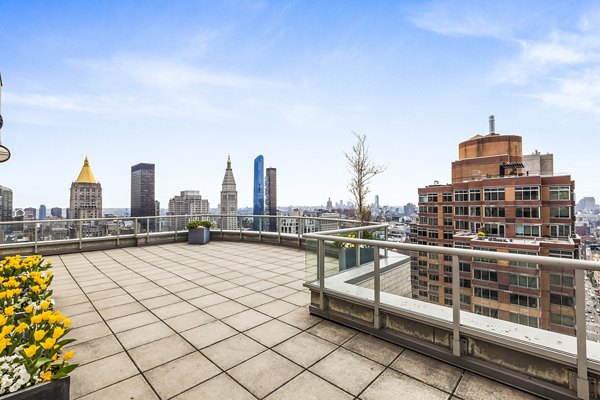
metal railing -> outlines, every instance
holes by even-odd
[[[326,294],[341,295],[326,287],[325,258],[324,252],[325,242],[351,243],[357,247],[364,246],[374,247],[375,258],[373,264],[374,291],[372,299],[372,305],[374,309],[374,319],[373,328],[377,330],[381,327],[380,309],[384,306],[381,302],[381,279],[379,249],[434,253],[452,256],[452,315],[451,319],[452,333],[452,352],[454,357],[461,358],[461,334],[464,328],[461,324],[459,257],[480,258],[538,264],[571,269],[575,270],[575,291],[576,335],[576,357],[577,377],[576,392],[579,399],[590,399],[590,383],[588,379],[588,363],[585,308],[585,271],[600,271],[600,262],[541,256],[514,254],[423,245],[361,239],[338,236],[336,234],[352,231],[353,229],[342,229],[325,232],[309,233],[303,236],[307,239],[317,240],[317,282],[307,282],[306,286],[319,292],[319,307],[322,311],[326,311],[327,305]],[[560,350],[546,350],[542,348],[535,348],[538,352],[552,359],[565,359]],[[518,347],[518,344],[504,341],[505,345]],[[364,299],[354,298],[360,302],[364,302]],[[343,297],[353,298],[344,293]]]

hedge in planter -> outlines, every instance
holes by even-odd
[[[207,244],[210,240],[210,229],[212,226],[212,222],[205,220],[202,221],[198,220],[192,220],[187,223],[186,227],[189,230],[188,235],[188,244]]]

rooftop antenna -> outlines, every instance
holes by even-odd
[[[493,135],[494,133],[495,135],[495,120],[494,115],[490,115],[489,118],[489,133]]]

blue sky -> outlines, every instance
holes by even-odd
[[[170,198],[181,190],[199,190],[216,208],[227,157],[231,153],[241,206],[252,206],[253,158],[262,153],[266,165],[278,168],[278,201],[280,205],[325,205],[327,198],[348,200],[349,174],[343,152],[349,150],[354,142],[353,131],[367,136],[371,157],[388,169],[372,182],[372,195],[379,194],[381,204],[399,205],[416,200],[417,187],[450,180],[450,165],[458,156],[458,143],[487,130],[487,116],[496,115],[496,132],[523,135],[524,151],[554,152],[556,173],[570,173],[576,182],[577,196],[600,196],[600,183],[595,161],[599,146],[600,95],[600,4],[593,2],[482,2],[224,1],[220,2],[84,1],[0,2],[0,71],[3,77],[2,112],[5,122],[1,133],[2,143],[11,149],[13,157],[0,166],[0,184],[14,190],[15,206],[68,206],[70,182],[76,179],[86,154],[96,177],[104,187],[104,207],[129,207],[130,166],[142,162],[156,163],[156,197],[165,208]]]

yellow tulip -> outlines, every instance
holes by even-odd
[[[49,350],[53,348],[56,342],[56,340],[52,338],[47,338],[41,345],[44,349]]]
[[[35,341],[39,342],[40,341],[45,337],[46,333],[46,331],[42,330],[36,330],[34,333],[34,337]]]
[[[8,293],[6,292],[8,291],[3,291],[1,292],[0,293],[0,300],[6,298]]]
[[[67,318],[65,318],[63,322],[63,326],[64,328],[68,328],[71,323],[71,319]]]
[[[36,315],[31,317],[31,322],[35,324],[38,324],[42,322],[42,315],[40,314]]]
[[[47,371],[40,376],[41,377],[43,381],[50,381],[52,376],[52,375],[51,371]]]
[[[52,315],[52,312],[50,311],[43,311],[45,312],[41,313],[42,318],[44,321],[48,321]]]
[[[27,306],[24,309],[25,312],[29,314],[31,314],[33,311],[33,305],[31,304]]]
[[[41,309],[45,311],[49,308],[50,304],[50,303],[46,301],[42,301],[40,304]]]
[[[7,346],[11,344],[11,341],[8,339],[0,339],[0,353],[2,353]]]
[[[29,326],[25,323],[20,323],[18,327],[16,328],[15,328],[14,332],[18,334],[20,334]]]
[[[71,350],[64,353],[63,358],[64,361],[67,361],[73,357],[75,353],[73,350]]]
[[[39,286],[37,284],[36,286],[32,286],[31,289],[34,293],[39,294],[41,290]]]
[[[28,358],[32,358],[36,353],[39,347],[40,346],[32,345],[25,349],[24,350],[25,354]]]
[[[6,315],[2,314],[0,314],[0,326],[1,326],[5,325],[8,319],[8,317]]]
[[[14,328],[14,325],[6,325],[4,326],[3,326],[1,331],[0,332],[0,337],[4,337],[12,332]]]
[[[55,327],[53,332],[53,336],[51,336],[55,339],[56,339],[60,338],[63,335],[65,331],[63,328],[59,327]]]
[[[5,307],[4,309],[4,313],[7,315],[13,315],[15,313],[14,308],[13,306],[8,306],[10,307]]]

